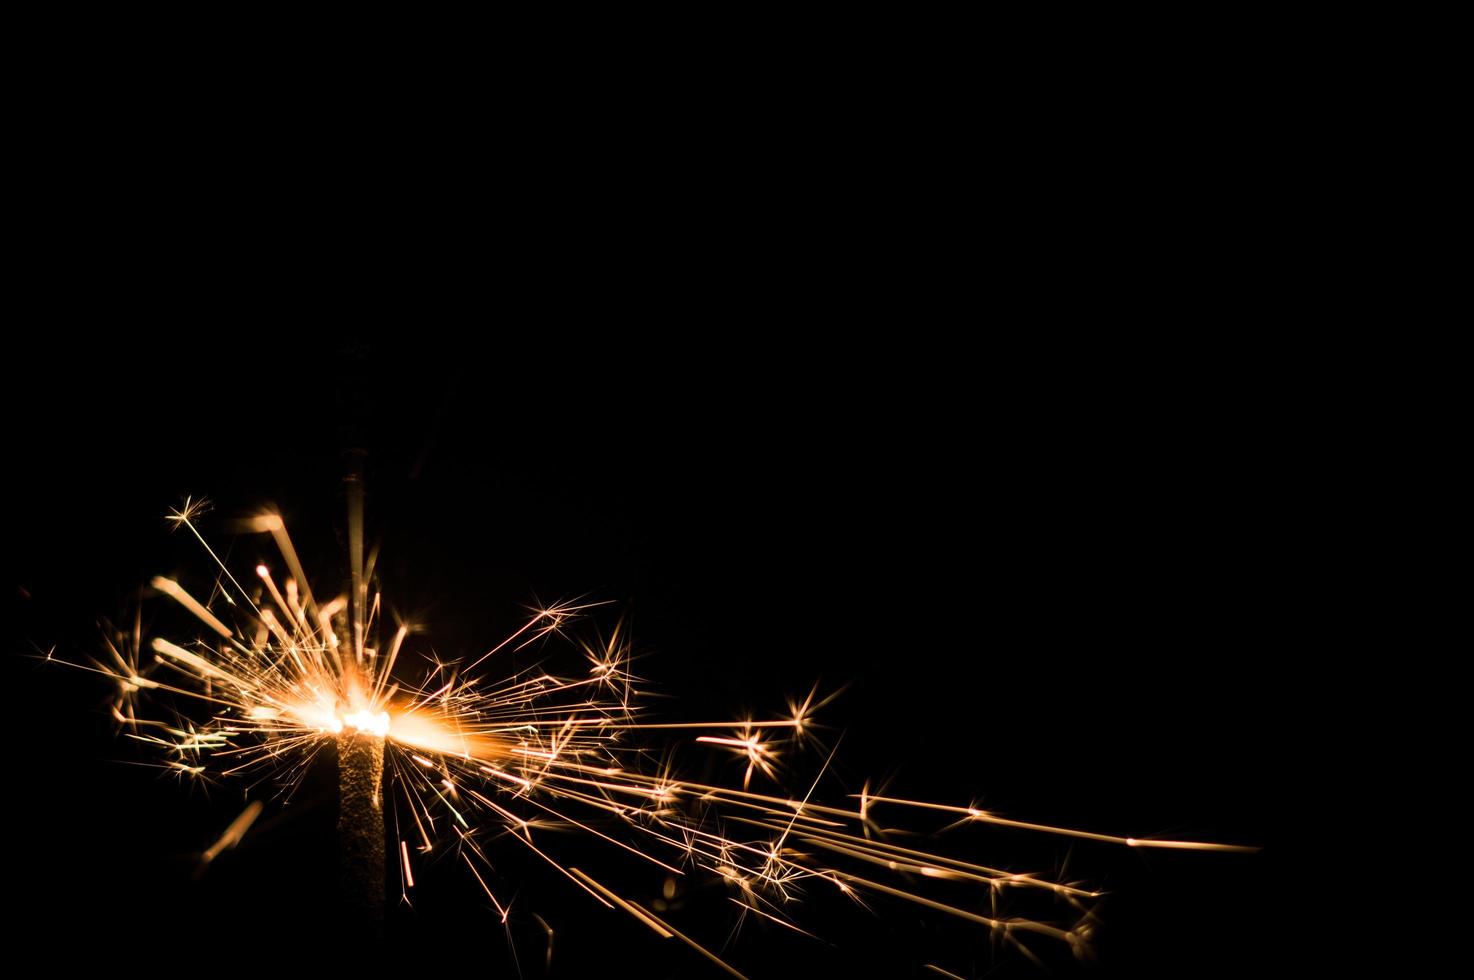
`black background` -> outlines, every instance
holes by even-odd
[[[208,557],[162,518],[187,492],[217,501],[205,524],[272,502],[282,509],[308,568],[341,569],[341,448],[356,442],[368,451],[369,528],[383,540],[385,598],[430,625],[417,642],[449,656],[480,650],[516,624],[520,602],[585,594],[615,600],[630,614],[639,662],[669,720],[782,713],[787,696],[851,685],[820,718],[845,740],[821,794],[839,798],[870,776],[911,797],[984,805],[1012,816],[1121,834],[1185,836],[1265,845],[1256,856],[1149,853],[965,828],[944,841],[951,852],[1042,871],[1069,856],[1071,875],[1107,887],[1097,970],[1113,975],[1189,975],[1256,968],[1276,937],[1277,782],[1287,751],[1281,719],[1296,690],[1297,599],[1308,565],[1296,438],[1277,422],[1264,385],[1229,366],[1229,350],[1070,339],[1020,315],[967,340],[931,330],[948,319],[917,278],[877,305],[814,288],[803,306],[825,313],[826,342],[778,326],[781,289],[757,299],[728,279],[695,304],[657,309],[634,286],[560,282],[490,319],[432,312],[435,290],[373,315],[383,334],[339,323],[321,299],[310,310],[239,300],[226,315],[178,308],[156,317],[136,301],[149,287],[114,281],[130,319],[99,342],[63,328],[10,363],[5,682],[13,713],[5,798],[7,875],[23,901],[17,934],[59,965],[130,961],[165,971],[276,963],[287,947],[332,962],[333,785],[316,769],[286,808],[271,804],[246,842],[197,879],[192,859],[241,808],[241,786],[188,787],[131,764],[148,754],[113,736],[104,684],[31,657],[50,648],[75,660],[94,648],[98,617],[121,618],[152,574],[206,575]],[[929,960],[964,975],[1036,975],[1013,953],[991,958],[986,938],[882,902],[876,919],[820,895],[798,914],[837,950],[749,924],[730,959],[751,976],[785,976],[804,968],[888,977]],[[505,891],[516,893],[514,931],[526,976],[543,975],[535,911],[558,931],[552,976],[717,976],[695,956],[624,920],[504,842],[491,848]],[[393,955],[512,974],[502,929],[462,869],[449,862],[424,868],[414,910],[392,915]],[[714,889],[699,891],[673,921],[720,946],[734,908]],[[684,745],[680,758],[715,778],[740,779],[740,770]],[[655,895],[660,878],[624,872],[631,895]],[[566,853],[597,863],[599,851],[568,840]],[[255,544],[241,541],[234,562],[249,569]],[[796,783],[822,759],[795,759]],[[1076,965],[1050,956],[1054,973],[1073,976]]]

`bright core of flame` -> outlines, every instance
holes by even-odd
[[[380,737],[388,736],[390,724],[390,715],[386,712],[373,712],[366,709],[342,716],[340,725],[359,732]]]

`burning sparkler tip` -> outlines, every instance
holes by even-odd
[[[560,864],[533,831],[575,827],[678,876],[704,869],[738,890],[742,907],[794,929],[798,927],[757,907],[788,905],[806,879],[827,881],[863,908],[876,896],[906,902],[990,928],[1034,959],[1018,937],[1027,934],[1061,940],[1079,952],[1089,937],[1088,924],[988,915],[820,862],[817,853],[897,875],[986,887],[995,901],[1004,889],[1068,903],[1085,917],[1098,892],[904,846],[889,837],[915,830],[879,824],[874,811],[902,808],[945,814],[957,824],[974,822],[1141,848],[1248,851],[1238,846],[1117,837],[1007,819],[974,805],[956,806],[875,795],[866,780],[855,811],[811,800],[838,747],[837,741],[803,798],[785,789],[754,790],[755,778],[782,783],[788,757],[826,728],[814,719],[840,692],[788,700],[788,714],[766,721],[648,723],[640,713],[624,624],[596,643],[579,643],[589,667],[579,676],[557,676],[533,666],[491,683],[474,669],[501,650],[504,658],[567,627],[585,611],[606,604],[578,599],[533,607],[524,626],[466,666],[426,655],[426,678],[415,685],[394,672],[415,626],[402,620],[384,648],[379,591],[356,553],[352,594],[318,604],[279,514],[267,511],[243,522],[246,530],[271,533],[284,564],[280,582],[264,562],[254,567],[261,584],[247,591],[189,522],[207,506],[188,497],[168,518],[188,528],[218,564],[223,577],[202,603],[175,580],[158,575],[151,582],[212,632],[178,644],[159,636],[108,639],[111,658],[89,666],[118,685],[112,716],[136,738],[171,752],[167,768],[180,778],[203,777],[202,752],[235,759],[227,773],[272,765],[290,782],[322,744],[336,739],[345,894],[376,928],[382,917],[385,812],[413,821],[416,854],[431,854],[435,834],[453,842],[507,925],[511,904],[497,898],[472,818],[486,816],[603,905],[622,910],[666,939],[678,939],[734,976],[735,970],[661,917],[678,893],[672,876],[649,907],[624,898],[577,868]],[[713,729],[693,741],[729,754],[742,772],[739,789],[677,779],[668,762],[656,773],[634,763],[649,747],[629,743],[641,731]],[[210,706],[208,723],[146,721],[135,716],[135,694],[143,690],[196,698]],[[202,857],[204,865],[239,842],[262,809],[253,802]],[[766,839],[731,839],[711,818],[763,828]],[[398,839],[403,897],[415,886],[409,839]],[[648,848],[625,843],[609,825],[615,819]],[[605,820],[603,828],[572,816],[575,805]],[[157,654],[154,665],[138,662],[148,648]],[[670,847],[668,864],[652,851]],[[544,923],[550,957],[553,930]]]

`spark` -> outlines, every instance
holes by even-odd
[[[1003,827],[1109,845],[1176,850],[1248,851],[1237,845],[1116,836],[1015,820],[982,809],[883,796],[866,781],[851,807],[824,803],[820,790],[839,742],[800,796],[787,792],[781,782],[795,755],[816,743],[817,716],[838,694],[812,689],[780,718],[700,721],[654,720],[645,704],[624,621],[595,642],[570,636],[581,619],[605,604],[578,599],[533,607],[521,627],[463,665],[416,651],[417,628],[398,622],[387,644],[381,644],[383,607],[372,572],[376,551],[364,559],[360,500],[350,523],[351,593],[318,602],[281,516],[265,512],[243,523],[247,532],[270,538],[282,567],[257,562],[249,589],[228,569],[197,526],[209,504],[189,497],[167,519],[199,542],[213,563],[218,590],[193,592],[177,578],[155,577],[150,584],[204,628],[197,637],[169,631],[145,639],[139,618],[128,633],[105,628],[104,653],[86,663],[59,662],[110,678],[115,690],[111,714],[130,736],[164,751],[166,767],[180,776],[251,774],[271,777],[285,792],[297,785],[314,755],[334,741],[381,752],[403,897],[415,886],[415,864],[450,842],[509,931],[519,914],[486,854],[495,829],[534,854],[598,905],[622,912],[660,937],[678,941],[734,977],[739,970],[642,903],[629,889],[560,861],[556,831],[570,831],[611,846],[611,854],[662,876],[665,898],[652,904],[665,913],[677,879],[719,882],[742,910],[811,937],[795,920],[802,902],[837,893],[865,908],[894,901],[973,924],[1033,956],[1025,941],[1053,943],[1084,956],[1099,890],[889,841],[894,831],[917,832],[915,826],[883,824],[880,814],[934,814],[958,825]],[[743,768],[740,789],[681,778],[661,737],[734,755]],[[568,640],[569,674],[551,674],[541,664],[514,670],[499,654]],[[202,856],[206,864],[239,843],[263,809],[255,800]],[[178,720],[169,724],[139,716],[144,697],[171,699]],[[1028,914],[996,911],[1003,891],[1028,904]],[[532,912],[542,931],[551,960],[554,929]],[[957,976],[930,962],[933,973]]]
[[[219,854],[236,846],[243,838],[263,809],[262,801],[257,800],[251,802],[232,822],[213,845],[201,854],[202,863],[212,862]]]

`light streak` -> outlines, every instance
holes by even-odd
[[[263,805],[259,799],[250,802],[245,808],[232,822],[217,841],[201,855],[202,862],[207,863],[211,862],[223,852],[237,845],[262,811]]]

